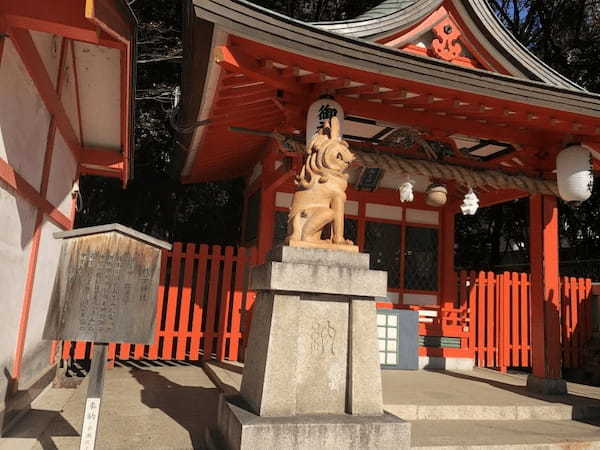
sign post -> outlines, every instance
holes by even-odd
[[[107,353],[108,342],[142,344],[153,343],[156,318],[156,294],[160,271],[161,249],[171,250],[171,245],[118,224],[111,224],[57,233],[53,237],[63,239],[59,264],[44,330],[44,339],[92,342],[94,348],[91,368],[88,377],[89,381],[80,446],[80,450],[94,450],[97,435]]]

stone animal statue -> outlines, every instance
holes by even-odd
[[[322,129],[311,139],[306,148],[306,158],[303,166],[296,180],[297,190],[294,195],[288,218],[288,235],[285,242],[289,245],[298,246],[307,243],[312,247],[353,246],[352,242],[344,238],[344,207],[346,199],[345,191],[348,183],[348,175],[346,171],[355,158],[346,142],[341,138],[339,120],[334,116],[330,121],[326,121]],[[321,240],[322,230],[331,224],[331,238],[327,240]]]

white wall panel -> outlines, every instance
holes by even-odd
[[[47,195],[47,199],[64,214],[69,218],[71,211],[72,199],[71,194],[73,183],[77,174],[77,164],[72,154],[66,145],[60,133],[57,130],[51,165]]]
[[[29,319],[23,357],[23,363],[21,371],[21,382],[23,386],[27,386],[43,373],[44,369],[49,366],[49,355],[51,343],[42,339],[42,335],[47,311],[57,269],[60,249],[62,240],[56,239],[51,234],[62,230],[47,220],[44,220],[42,227],[39,251],[31,302]]]
[[[32,31],[31,33],[32,39],[36,47],[45,66],[49,76],[55,88],[58,75],[58,68],[60,60],[60,56],[63,37],[57,35],[41,32]]]
[[[29,76],[22,64],[20,58],[10,40],[5,39],[0,73],[0,157],[5,160],[37,190],[40,186],[44,154],[46,146],[50,117]]]
[[[0,369],[3,374],[7,371],[11,374],[23,298],[24,287],[27,273],[32,234],[37,211],[25,201],[15,196],[6,190],[4,185],[0,182],[0,244],[0,300],[2,319],[0,323]],[[0,379],[0,411],[6,396],[7,378],[3,375]]]

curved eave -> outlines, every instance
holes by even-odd
[[[496,51],[511,65],[518,69],[525,77],[555,86],[583,90],[580,86],[560,74],[540,60],[518,41],[502,24],[491,9],[486,0],[451,0],[454,6],[464,18],[468,19],[474,26],[487,40],[490,46]],[[388,34],[397,33],[409,28],[423,19],[441,5],[444,1],[426,0],[418,0],[412,4],[390,15],[389,8],[374,7],[372,11],[373,15],[368,13],[355,20],[332,22],[322,22],[312,24],[317,28],[351,37],[374,41]],[[398,1],[384,1],[380,6],[393,3],[397,5]]]
[[[474,69],[457,66],[435,59],[413,55],[374,43],[336,34],[273,12],[241,0],[195,0],[195,12],[197,17],[213,23],[229,33],[307,57],[343,66],[425,85],[438,86],[457,91],[555,110],[596,118],[600,116],[600,96],[571,87],[555,86],[540,82]]]
[[[411,26],[421,21],[442,4],[444,0],[425,0],[421,1],[416,1],[404,2],[404,7],[396,1],[391,2],[387,1],[376,7],[359,17],[355,19],[344,21],[318,22],[312,23],[312,25],[326,31],[337,33],[356,38],[371,40],[376,40],[377,38]],[[396,11],[390,12],[392,6],[396,7]],[[383,7],[388,4],[392,4],[389,8]]]

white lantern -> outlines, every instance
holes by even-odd
[[[557,172],[557,180],[559,192],[562,199],[568,202],[583,202],[591,197],[594,179],[592,170],[591,157],[590,151],[578,145],[574,145],[563,150],[558,154],[556,162]]]
[[[308,144],[312,138],[324,125],[325,121],[333,117],[337,117],[340,125],[340,136],[343,136],[344,116],[344,112],[342,106],[338,103],[330,98],[321,98],[314,102],[309,108],[307,116],[306,135],[306,143]]]

